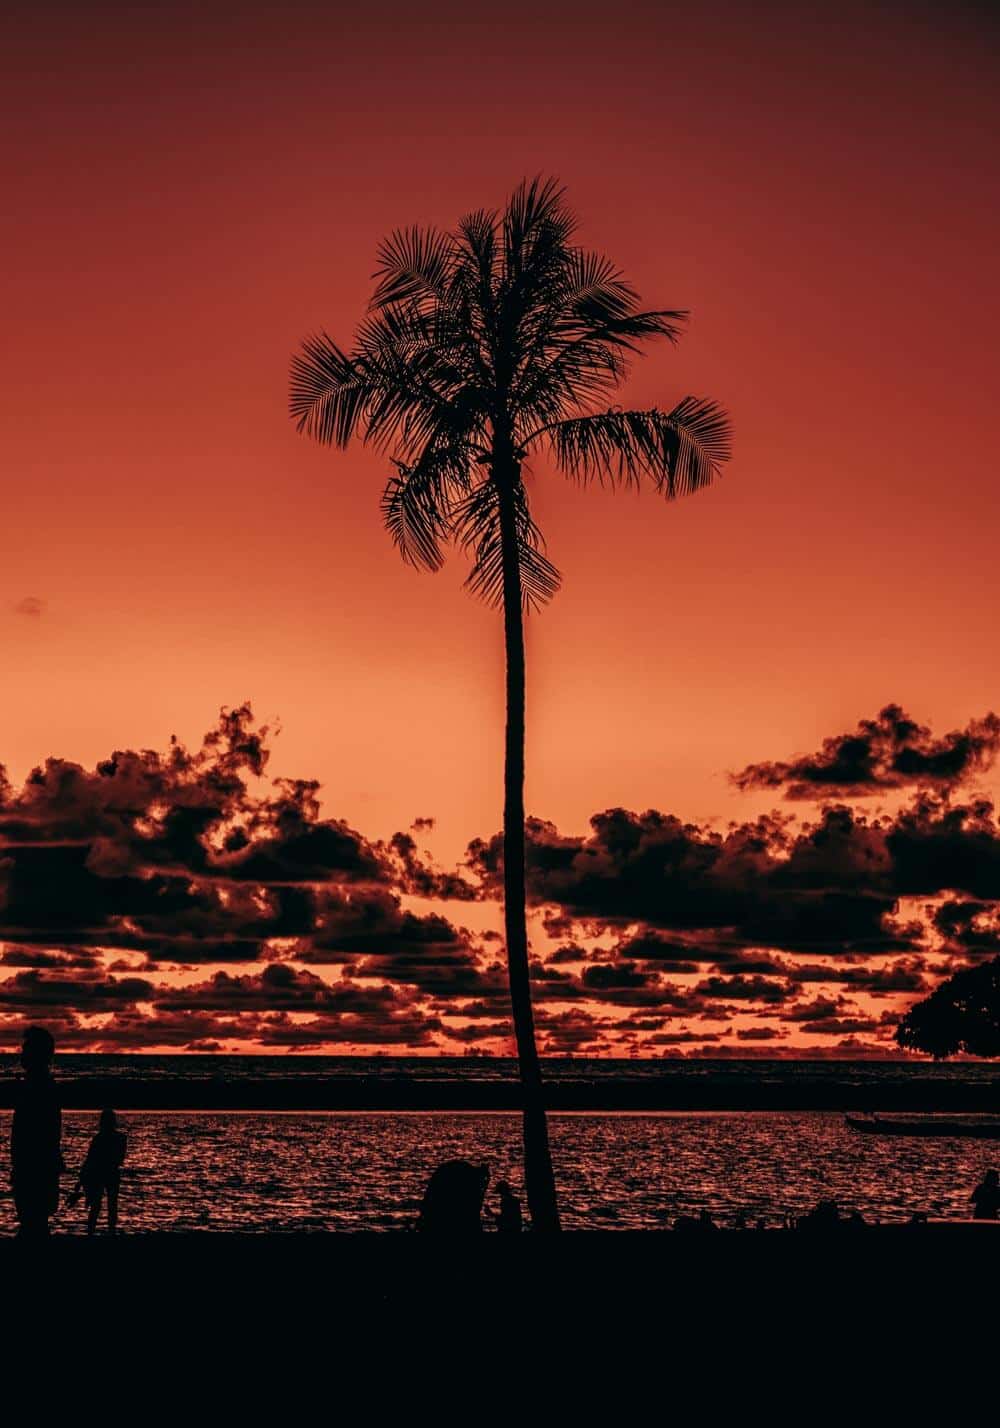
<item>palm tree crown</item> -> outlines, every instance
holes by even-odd
[[[638,295],[608,260],[573,243],[575,220],[557,183],[537,180],[521,184],[502,212],[480,210],[464,218],[452,233],[416,228],[395,231],[379,248],[374,295],[349,353],[323,332],[306,340],[292,364],[290,410],[299,430],[323,443],[345,446],[359,428],[365,441],[386,452],[395,469],[382,495],[384,522],[406,561],[433,570],[441,567],[447,542],[455,541],[473,557],[467,585],[492,603],[503,599],[499,490],[510,492],[523,602],[528,607],[545,603],[559,587],[559,573],[546,556],[521,477],[522,465],[545,452],[573,479],[635,485],[647,477],[668,499],[709,485],[730,453],[729,420],[717,403],[689,396],[667,411],[601,407],[624,380],[640,344],[659,337],[676,343],[687,315],[681,310],[640,311]]]

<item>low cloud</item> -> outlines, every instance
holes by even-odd
[[[224,711],[197,749],[119,750],[92,769],[51,757],[16,788],[0,767],[0,1042],[10,1045],[28,1019],[42,1015],[66,1048],[208,1047],[510,1050],[510,1007],[502,939],[497,931],[470,931],[450,915],[455,907],[500,902],[503,887],[502,838],[476,838],[461,869],[441,868],[417,844],[429,816],[382,841],[323,811],[316,781],[268,778],[269,732],[242,706]],[[957,796],[960,781],[989,766],[995,743],[994,715],[937,739],[891,706],[853,735],[826,740],[810,775],[794,760],[771,787],[805,783],[844,795],[804,822],[776,812],[718,829],[654,809],[597,811],[582,835],[533,817],[527,824],[527,895],[532,914],[530,977],[543,1053],[784,1054],[799,1046],[821,1055],[887,1054],[901,1012],[947,973],[995,957],[1000,949],[1000,828],[989,799]],[[910,780],[918,787],[894,814],[869,815],[847,801],[846,789],[899,788]],[[861,737],[867,752],[845,748],[848,738]]]
[[[991,767],[1000,748],[1000,719],[992,712],[964,728],[935,739],[930,730],[913,721],[899,705],[891,704],[882,709],[876,718],[860,721],[855,731],[826,739],[817,754],[800,756],[788,761],[750,764],[730,778],[741,789],[782,789],[786,798],[794,800],[819,799],[829,796],[862,797],[907,786],[950,788]]]

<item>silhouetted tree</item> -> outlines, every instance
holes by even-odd
[[[555,181],[523,182],[500,212],[480,210],[462,219],[453,233],[417,228],[396,231],[379,247],[375,292],[350,352],[323,333],[306,340],[292,363],[290,408],[299,430],[323,443],[345,447],[354,433],[386,454],[395,469],[382,497],[385,522],[404,559],[421,568],[440,569],[446,543],[454,541],[472,557],[467,587],[503,610],[506,657],[504,856],[505,928],[513,1018],[523,1090],[526,1193],[534,1229],[555,1230],[559,1224],[531,1002],[525,906],[524,763],[525,662],[522,612],[550,600],[561,581],[531,515],[524,475],[527,462],[545,454],[573,479],[634,486],[646,477],[669,499],[710,484],[730,451],[729,419],[714,402],[688,396],[668,411],[599,406],[625,378],[631,358],[647,339],[678,340],[686,314],[679,310],[641,311],[637,294],[609,261],[574,244],[575,219]]]
[[[942,1058],[962,1052],[984,1058],[1000,1057],[1000,957],[973,968],[957,972],[941,984],[926,998],[913,1006],[902,1019],[896,1031],[896,1040],[900,1045]]]

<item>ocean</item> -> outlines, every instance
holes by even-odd
[[[515,1061],[506,1058],[278,1055],[69,1055],[58,1055],[56,1069],[65,1107],[88,1108],[108,1104],[135,1109],[426,1110],[507,1110],[519,1106]],[[673,1058],[628,1060],[566,1057],[543,1062],[553,1110],[693,1110],[698,1109],[1000,1111],[1000,1066],[981,1062],[877,1061]],[[0,1056],[0,1107],[10,1106],[18,1072],[16,1056]]]
[[[79,1167],[101,1103],[116,1105],[130,1140],[122,1191],[121,1226],[125,1232],[213,1230],[273,1233],[307,1230],[397,1230],[412,1225],[428,1175],[445,1159],[461,1157],[487,1163],[492,1179],[523,1186],[519,1115],[508,1110],[441,1109],[453,1097],[517,1099],[514,1062],[476,1058],[389,1058],[66,1055],[56,1061],[64,1114],[64,1155],[72,1174]],[[968,1196],[986,1168],[1000,1162],[1000,1143],[956,1138],[883,1138],[858,1135],[846,1126],[842,1112],[853,1108],[1000,1111],[1000,1068],[981,1063],[629,1060],[566,1058],[545,1064],[554,1100],[568,1088],[593,1108],[550,1114],[551,1141],[566,1228],[663,1229],[681,1215],[707,1210],[724,1226],[741,1213],[775,1227],[830,1196],[873,1221],[902,1221],[915,1211],[958,1219],[968,1214]],[[681,1110],[601,1110],[625,1088],[648,1099],[681,1101]],[[392,1109],[314,1110],[318,1086],[324,1100],[386,1100]],[[84,1211],[62,1208],[53,1225],[57,1232],[82,1233]],[[15,1060],[6,1056],[0,1064],[0,1087],[9,1106],[15,1083]],[[13,1229],[12,1204],[5,1188],[0,1200],[0,1231]],[[266,1108],[239,1109],[249,1086]],[[0,1112],[0,1136],[6,1146],[10,1112]],[[282,1108],[266,1105],[272,1091]],[[415,1099],[429,1109],[405,1109]]]
[[[707,1210],[725,1227],[740,1211],[775,1228],[829,1196],[873,1221],[904,1221],[916,1210],[949,1218],[969,1215],[968,1197],[986,1168],[1000,1162],[1000,1144],[965,1139],[879,1138],[855,1134],[835,1112],[555,1114],[549,1128],[566,1229],[665,1229],[680,1215]],[[506,1177],[518,1191],[523,1183],[519,1117],[515,1114],[176,1112],[133,1112],[120,1117],[130,1139],[119,1210],[124,1233],[198,1230],[256,1232],[401,1230],[412,1224],[429,1174],[440,1162],[456,1156],[487,1163],[492,1177],[486,1210],[496,1206],[492,1185]],[[93,1113],[71,1112],[64,1115],[64,1151],[69,1189],[96,1123]],[[83,1206],[61,1210],[52,1224],[55,1233],[83,1233]],[[0,1197],[0,1232],[14,1230],[11,1200]],[[9,1134],[9,1112],[0,1116],[0,1137]]]

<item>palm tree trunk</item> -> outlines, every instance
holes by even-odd
[[[500,489],[500,518],[502,547],[506,672],[506,712],[504,810],[504,914],[511,1003],[522,1090],[525,1186],[532,1227],[536,1231],[559,1231],[560,1223],[548,1136],[543,1084],[536,1042],[530,989],[525,894],[525,823],[524,794],[526,677],[521,585],[514,509],[511,486],[504,482]]]

